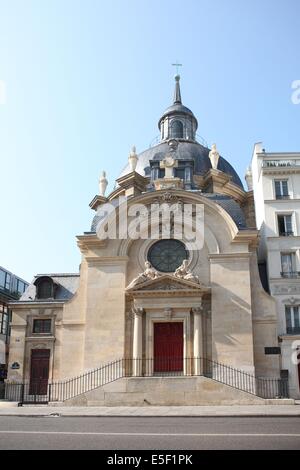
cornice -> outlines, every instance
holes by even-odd
[[[84,258],[87,262],[89,266],[94,265],[118,265],[122,263],[127,263],[130,257],[126,256],[106,257],[88,256]]]
[[[247,193],[237,185],[231,181],[233,177],[219,170],[210,169],[204,176],[203,182],[204,188],[208,186],[212,183],[213,185],[213,191],[217,193],[226,195],[230,196],[236,200],[240,203],[243,203],[247,198]]]
[[[55,342],[55,337],[50,335],[49,336],[43,335],[45,336],[29,336],[25,337],[25,342],[43,342],[47,341],[51,342]]]
[[[212,262],[227,261],[229,262],[233,260],[246,259],[250,259],[251,253],[247,252],[235,252],[231,253],[227,253],[211,254],[207,255]]]
[[[86,251],[90,249],[101,248],[105,247],[107,244],[107,240],[103,240],[99,239],[97,235],[93,233],[94,234],[79,235],[75,238],[77,238],[77,244],[80,249],[82,252]]]
[[[63,305],[69,301],[71,299],[68,299],[64,300],[57,300],[52,302],[46,301],[47,302],[39,301],[21,301],[9,303],[9,306],[13,308],[13,310],[19,309],[38,308],[42,308],[40,307],[47,308],[63,308]]]
[[[107,202],[109,200],[106,197],[98,195],[95,195],[95,196],[92,200],[89,205],[93,210],[97,211],[98,206]]]
[[[239,231],[236,235],[234,239],[233,238],[232,243],[247,243],[252,247],[257,247],[259,243],[259,231],[255,229],[249,229],[247,230]]]

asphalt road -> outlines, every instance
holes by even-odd
[[[226,417],[129,417],[47,417],[37,418],[0,416],[0,449],[71,449],[136,450],[147,449],[151,450],[226,449],[261,449],[300,450],[300,417],[294,417],[236,417],[232,418]]]

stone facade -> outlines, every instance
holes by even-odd
[[[258,271],[256,252],[258,237],[253,209],[253,192],[245,192],[233,168],[221,156],[212,170],[209,158],[209,150],[197,143],[194,134],[197,123],[190,110],[181,105],[178,76],[176,82],[176,103],[167,110],[160,122],[165,126],[175,117],[180,118],[186,133],[190,122],[194,127],[193,133],[168,140],[164,132],[164,142],[157,146],[157,153],[151,148],[148,161],[144,152],[132,170],[132,164],[118,180],[115,190],[106,198],[102,185],[100,195],[95,196],[90,205],[96,212],[91,230],[76,238],[82,257],[79,275],[49,275],[37,276],[20,301],[12,304],[13,314],[10,364],[18,361],[19,369],[9,369],[9,381],[33,380],[32,350],[50,350],[49,380],[60,380],[72,377],[120,358],[156,359],[157,336],[154,326],[159,323],[182,325],[182,353],[183,363],[177,391],[182,390],[182,399],[170,397],[170,403],[197,403],[214,402],[209,396],[215,394],[215,402],[223,403],[249,400],[245,395],[237,397],[232,388],[215,384],[212,378],[201,378],[201,358],[236,369],[257,377],[280,377],[279,356],[265,355],[265,347],[278,347],[276,309],[275,303],[262,287]],[[185,234],[180,241],[186,250],[186,261],[163,271],[150,266],[150,252],[157,240],[150,237],[99,238],[99,226],[104,225],[101,210],[109,203],[114,210],[108,221],[120,221],[122,214],[121,195],[127,204],[126,220],[128,225],[133,221],[130,212],[137,204],[151,212],[153,205],[158,203],[201,206],[203,213],[203,244],[196,249],[189,248],[189,241]],[[163,262],[177,262],[175,253],[162,251]],[[117,403],[123,402],[129,387],[137,382],[128,382],[121,395],[115,395]],[[135,361],[131,375],[140,377],[143,373]],[[163,175],[167,165],[156,165],[156,160],[168,162],[167,178]],[[161,403],[158,389],[151,398],[157,404]],[[144,220],[143,231],[147,231],[151,224],[150,218]],[[132,404],[145,399],[144,392],[136,397]],[[191,212],[190,224],[196,223],[196,214]],[[186,375],[196,375],[195,380],[184,381]],[[170,219],[171,231],[176,229],[174,219]],[[158,234],[161,239],[162,226],[158,223]],[[35,321],[50,319],[48,324]],[[48,287],[51,295],[44,294]],[[199,389],[203,392],[199,399]]]

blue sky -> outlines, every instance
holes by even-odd
[[[36,273],[51,272],[77,272],[80,261],[75,235],[88,231],[93,214],[88,205],[98,189],[98,175],[104,168],[107,172],[111,190],[118,174],[126,163],[131,145],[136,144],[138,152],[144,150],[158,134],[157,121],[172,99],[174,70],[170,65],[177,60],[182,63],[181,80],[183,103],[192,109],[199,122],[198,133],[210,144],[216,142],[221,153],[235,168],[243,180],[255,141],[263,141],[267,151],[300,151],[299,125],[300,105],[292,104],[292,81],[300,79],[300,0],[138,0],[20,0],[0,1],[0,84],[5,86],[5,100],[0,101],[0,189],[1,205],[0,264],[28,280]]]

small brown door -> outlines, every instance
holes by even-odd
[[[50,349],[36,349],[31,351],[31,363],[30,384],[29,395],[47,395],[49,373],[49,369]]]
[[[164,322],[160,323],[154,323],[154,372],[168,372],[183,371],[183,322]]]

